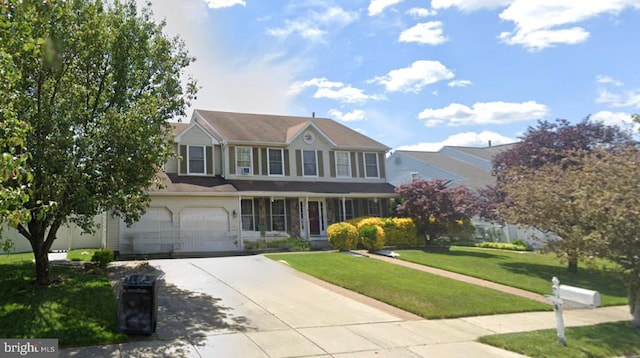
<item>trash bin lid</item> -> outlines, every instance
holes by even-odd
[[[128,286],[128,285],[145,286],[149,286],[154,284],[156,279],[156,277],[152,275],[133,274],[125,277],[123,281],[123,285]]]

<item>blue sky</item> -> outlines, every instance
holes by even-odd
[[[155,16],[167,22],[166,32],[181,37],[197,61],[186,70],[197,79],[201,88],[193,107],[211,110],[289,115],[333,118],[395,149],[437,150],[443,145],[482,146],[512,142],[539,119],[548,120],[563,118],[576,122],[589,115],[610,124],[630,125],[630,114],[640,112],[640,0],[344,0],[340,1],[324,0],[152,0]]]

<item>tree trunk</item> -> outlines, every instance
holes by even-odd
[[[640,328],[640,272],[634,272],[631,277],[629,285],[629,298],[630,312],[632,316],[632,325],[637,328]]]
[[[572,248],[572,249],[568,250],[567,254],[568,258],[568,271],[572,273],[577,273],[578,271],[578,266],[579,256],[577,250]]]
[[[61,224],[61,220],[55,220],[45,235],[46,230],[46,226],[42,221],[32,220],[28,225],[29,231],[22,225],[18,226],[18,231],[30,241],[35,260],[36,272],[36,278],[35,283],[39,285],[46,286],[51,285],[51,278],[48,254],[56,237],[57,232]]]
[[[37,253],[34,251],[35,262],[36,266],[36,284],[44,286],[50,285],[51,281],[50,269],[48,256],[48,252],[40,249]]]

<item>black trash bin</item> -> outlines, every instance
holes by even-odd
[[[157,316],[157,299],[156,280],[155,276],[147,275],[127,275],[123,281],[118,303],[118,329],[122,332],[128,334],[150,335],[156,330]]]

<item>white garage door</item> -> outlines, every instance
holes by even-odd
[[[184,208],[180,213],[180,218],[181,238],[179,251],[188,252],[229,251],[238,250],[236,239],[230,235],[230,229],[229,214],[224,208]]]
[[[166,208],[158,208],[150,207],[140,220],[128,228],[124,222],[120,222],[120,251],[124,253],[161,253],[173,251],[174,243],[178,237],[176,230],[173,226],[172,221],[172,213]]]

